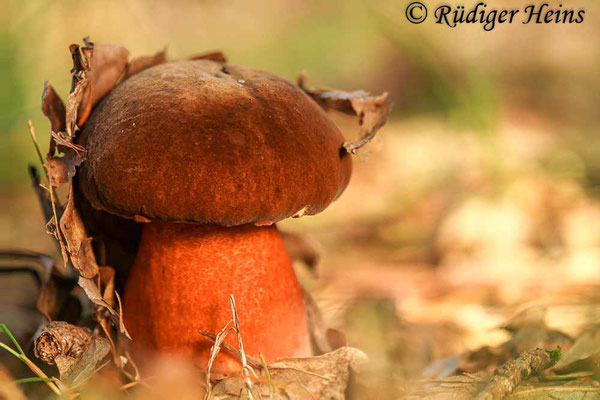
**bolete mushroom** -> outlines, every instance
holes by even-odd
[[[302,291],[275,223],[288,217],[319,213],[340,195],[349,182],[352,166],[351,157],[343,147],[344,137],[319,105],[300,88],[278,77],[255,69],[206,60],[188,60],[165,63],[145,70],[127,79],[109,93],[94,110],[84,127],[79,140],[87,149],[87,159],[79,169],[79,188],[95,208],[144,223],[140,245],[124,292],[124,318],[135,347],[191,357],[205,367],[212,343],[199,334],[199,330],[219,331],[232,318],[228,295],[235,295],[246,354],[257,357],[261,351],[267,359],[312,355]],[[221,352],[214,367],[220,370],[238,369],[236,358]]]

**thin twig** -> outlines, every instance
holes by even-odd
[[[128,362],[133,368],[135,372],[135,380],[138,381],[142,381],[141,375],[139,371],[139,369],[137,365],[129,353],[130,352],[126,350],[125,352],[125,356]]]
[[[56,236],[58,241],[61,248],[61,252],[63,259],[63,263],[64,269],[66,269],[69,261],[69,258],[67,254],[67,249],[65,244],[63,240],[60,228],[60,223],[57,215],[56,206],[56,194],[53,186],[50,186],[50,196],[53,214],[54,223]]]
[[[239,322],[234,298],[233,294],[230,294],[231,309],[233,316],[233,321],[238,341],[238,346],[240,353],[240,359],[242,366],[242,372],[244,377],[244,381],[248,392],[248,399],[253,400],[252,389],[252,383],[249,376],[249,372],[250,368],[248,365],[246,357],[243,346],[243,343],[239,326]]]
[[[240,356],[240,352],[232,346],[225,342],[221,342],[221,347],[234,355],[239,358]],[[258,361],[253,358],[249,356],[246,356],[247,362],[252,368],[261,370],[263,367],[260,361]],[[199,334],[215,342],[218,337],[213,332],[206,330],[199,330]],[[232,321],[230,319],[230,324]]]
[[[535,350],[522,353],[515,359],[507,362],[503,364],[495,370],[492,379],[478,395],[476,400],[491,400],[502,399],[510,395],[521,382],[555,365],[560,357],[560,349],[549,351],[539,348]]]

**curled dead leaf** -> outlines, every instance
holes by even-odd
[[[85,159],[76,155],[78,154],[72,152],[68,152],[62,157],[53,157],[48,159],[44,166],[47,172],[50,185],[55,187],[67,184],[76,173],[76,169]]]
[[[90,93],[87,89],[89,82],[87,75],[89,68],[89,59],[85,56],[91,54],[90,48],[84,48],[83,53],[79,45],[73,44],[69,47],[73,61],[71,94],[67,97],[66,113],[66,134],[72,141],[78,129],[78,113],[87,114],[82,120],[86,120],[91,110],[91,102],[85,100],[85,95]],[[90,105],[88,106],[81,106],[85,103]],[[89,107],[89,111],[83,109]],[[80,121],[80,124],[84,122]]]
[[[347,114],[356,115],[359,119],[360,132],[358,141],[352,142],[347,142],[343,144],[344,149],[349,153],[353,154],[373,139],[378,131],[386,122],[390,112],[391,106],[388,100],[388,92],[377,96],[370,95],[366,92],[362,91],[346,92],[334,90],[310,89],[305,87],[306,75],[302,72],[297,79],[298,86],[303,90],[325,109],[333,109]]]
[[[42,111],[49,120],[51,125],[51,132],[60,132],[64,131],[66,127],[65,118],[66,112],[64,103],[55,91],[53,87],[46,81],[44,84],[44,89],[42,95]],[[49,154],[54,155],[54,141],[51,139]]]
[[[71,188],[68,201],[64,212],[60,220],[60,229],[64,237],[66,244],[66,249],[74,268],[79,271],[83,278],[91,278],[97,275],[99,270],[91,244],[91,238],[88,237],[85,226],[74,202],[73,188]]]
[[[80,276],[78,280],[78,285],[82,288],[89,299],[92,303],[98,306],[105,307],[111,314],[115,314],[115,311],[111,308],[109,304],[105,302],[102,296],[97,284],[95,280],[89,278],[85,278]]]
[[[76,359],[80,357],[89,344],[91,337],[90,330],[85,328],[81,328],[67,323],[63,321],[53,321],[44,327],[39,336],[35,339],[34,346],[34,353],[37,358],[48,364],[54,364],[56,356],[68,356]]]

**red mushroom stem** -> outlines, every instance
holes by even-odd
[[[303,294],[280,234],[275,225],[263,227],[244,225],[235,227],[163,222],[152,222],[144,225],[140,246],[129,276],[124,299],[124,320],[133,339],[133,349],[151,349],[163,353],[190,357],[200,366],[206,369],[212,342],[199,334],[202,329],[218,333],[232,319],[229,295],[234,294],[246,355],[258,358],[260,352],[269,360],[287,357],[307,356],[311,354]],[[212,369],[219,371],[239,370],[239,360],[221,350]],[[225,341],[237,348],[237,338],[231,334]]]

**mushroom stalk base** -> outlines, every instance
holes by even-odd
[[[199,334],[202,329],[217,333],[232,319],[229,295],[234,294],[244,348],[247,355],[258,359],[260,352],[269,360],[287,357],[302,357],[311,355],[303,293],[296,277],[279,232],[275,226],[261,227],[246,225],[235,227],[224,227],[178,223],[152,222],[144,225],[138,254],[130,272],[124,296],[124,317],[126,326],[133,339],[132,345],[137,354],[157,352],[191,358],[203,369],[207,367],[212,342]],[[222,349],[213,365],[213,370],[222,372],[239,371],[240,365],[237,357]],[[237,349],[237,337],[232,331],[225,341]]]

